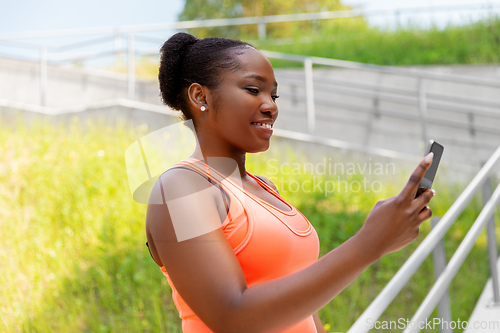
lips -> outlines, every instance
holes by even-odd
[[[265,139],[269,139],[273,133],[272,124],[260,123],[256,122],[252,122],[251,124],[259,133],[265,137]]]

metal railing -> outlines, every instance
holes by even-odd
[[[414,121],[420,128],[420,143],[427,142],[430,135],[428,126],[436,126],[461,132],[468,131],[470,138],[479,135],[473,142],[466,138],[454,139],[443,143],[458,146],[471,146],[488,152],[496,146],[497,140],[485,139],[480,135],[487,135],[500,138],[500,132],[494,124],[500,117],[500,99],[482,99],[475,97],[431,91],[426,87],[426,83],[441,82],[466,85],[470,87],[479,86],[495,90],[496,96],[500,96],[500,80],[477,77],[436,73],[417,69],[375,65],[333,59],[285,54],[268,51],[261,51],[269,58],[303,63],[303,70],[293,74],[280,72],[280,93],[284,97],[296,104],[288,114],[292,116],[301,117],[305,114],[306,132],[312,137],[319,136],[316,130],[317,124],[325,121],[343,121],[333,118],[341,110],[347,110],[371,116]],[[29,49],[39,49],[39,76],[40,106],[47,107],[47,93],[48,65],[93,59],[111,56],[127,55],[127,88],[124,96],[131,100],[135,100],[137,80],[135,72],[135,59],[140,56],[158,56],[158,48],[141,53],[136,50],[136,42],[144,42],[159,45],[164,42],[164,38],[128,34],[126,47],[123,47],[123,36],[116,32],[112,35],[56,47],[40,46],[17,41],[15,45]],[[409,78],[414,81],[414,88],[382,85],[377,83],[357,82],[327,78],[314,74],[314,66],[335,68],[345,70],[354,70],[363,73]],[[105,43],[112,43],[112,50],[54,57],[60,53]],[[336,92],[345,96],[352,96],[365,101],[372,101],[367,105],[339,99],[334,100],[322,97],[326,93]],[[411,112],[386,107],[382,104],[389,102],[415,109]],[[436,116],[428,110],[437,110],[451,113],[451,117]],[[289,93],[281,89],[287,85],[291,87],[298,87],[303,90]],[[491,119],[492,126],[489,121],[478,123],[477,119]],[[361,151],[373,150],[364,143],[368,147],[356,149]],[[300,108],[297,103],[302,103]]]
[[[418,325],[427,319],[445,295],[451,282],[467,256],[484,227],[488,225],[488,248],[490,270],[493,283],[494,295],[493,306],[500,306],[499,281],[496,271],[498,253],[494,223],[494,211],[500,203],[500,184],[489,198],[488,194],[488,186],[491,194],[491,183],[487,182],[500,158],[500,145],[490,158],[446,213],[392,279],[350,328],[348,333],[359,333],[368,332],[370,328],[366,324],[368,320],[372,322],[377,320],[387,308],[427,257],[436,247],[445,234],[473,197],[482,187],[486,194],[484,198],[485,204],[483,209],[451,259],[409,323],[415,323],[406,327],[404,333],[419,332],[422,328]]]
[[[307,73],[313,71],[307,70],[305,75],[306,81],[314,82],[307,87],[314,85],[314,91],[338,92],[344,94],[373,100],[374,107],[366,107],[329,100],[314,99],[312,94],[307,93],[306,97],[296,94],[284,95],[299,101],[307,100],[307,108],[313,109],[310,113],[314,114],[314,106],[309,106],[309,102],[312,98],[316,104],[321,104],[332,107],[337,107],[367,113],[374,113],[403,119],[418,120],[422,126],[422,140],[427,142],[426,124],[433,124],[469,130],[472,135],[477,132],[500,134],[497,127],[485,126],[474,124],[474,118],[478,116],[495,119],[500,119],[500,112],[496,112],[490,108],[500,108],[500,101],[488,100],[483,100],[439,93],[428,93],[420,83],[417,91],[379,85],[372,85],[364,83],[348,82],[339,80],[320,78],[313,81]],[[419,116],[429,108],[450,111],[454,113],[468,115],[468,122],[461,122],[429,116],[423,118]],[[393,102],[399,104],[418,107],[420,113],[415,115],[383,108],[377,105],[382,101]],[[303,77],[280,74],[280,77],[291,81],[304,82]],[[315,124],[311,121],[310,130],[314,133]],[[481,104],[488,108],[480,108]]]
[[[301,117],[306,114],[306,132],[312,137],[317,136],[317,125],[335,115],[336,110],[346,110],[362,113],[368,116],[407,120],[416,122],[420,129],[420,143],[427,142],[430,135],[429,126],[451,129],[462,132],[467,131],[471,137],[479,135],[500,136],[500,132],[494,122],[500,118],[500,99],[484,99],[456,94],[442,93],[429,90],[428,84],[436,81],[466,85],[470,87],[480,86],[489,89],[495,89],[496,96],[500,96],[500,80],[458,75],[443,74],[415,69],[365,64],[341,60],[293,55],[267,51],[262,52],[269,58],[298,62],[303,64],[302,74],[296,75],[280,74],[284,82],[280,81],[280,87],[289,85],[293,88],[299,87],[302,91],[290,93],[279,91],[282,96],[302,105],[293,109],[289,114]],[[255,18],[248,18],[188,21],[162,24],[69,30],[11,34],[0,34],[0,44],[6,43],[14,47],[38,51],[40,106],[47,107],[47,95],[48,65],[96,59],[111,56],[125,55],[127,59],[127,87],[125,96],[130,100],[136,99],[137,80],[135,72],[137,57],[151,55],[158,56],[158,47],[166,38],[136,35],[137,32],[248,24],[264,24],[272,22],[285,22],[297,20],[328,19],[350,16],[387,14],[392,11],[356,11],[328,12],[270,16]],[[315,66],[374,73],[381,75],[405,77],[413,79],[415,88],[411,89],[374,83],[356,82],[319,77],[312,71]],[[21,39],[56,36],[92,35],[93,34],[110,34],[88,40],[55,47],[25,42]],[[396,9],[397,13],[414,12],[456,10],[470,8],[491,10],[500,4],[474,4],[464,6],[400,9]],[[340,100],[324,99],[325,92],[335,92],[355,97],[359,100],[371,101],[369,105]],[[453,145],[476,145],[481,149],[493,149],[497,144],[496,140],[487,140],[470,142],[460,139],[454,139]],[[112,49],[73,54],[69,55],[65,52],[112,42]],[[385,107],[383,103],[393,103],[414,108],[411,113]],[[152,50],[138,52],[138,43],[153,43],[156,47]],[[451,113],[451,117],[436,116],[431,110]],[[492,119],[491,124],[483,119]],[[127,46],[123,47],[125,38]],[[484,120],[482,125],[478,120]]]
[[[495,79],[438,73],[414,69],[375,65],[332,59],[285,54],[268,51],[261,51],[269,58],[303,63],[304,73],[300,75],[280,74],[281,78],[285,78],[290,81],[305,82],[305,97],[295,91],[287,96],[296,101],[304,102],[307,114],[307,128],[310,135],[316,135],[316,122],[319,115],[326,120],[331,113],[318,114],[318,105],[330,110],[334,108],[355,111],[378,116],[384,115],[389,117],[416,121],[420,127],[421,142],[426,143],[430,137],[428,126],[434,125],[457,130],[467,130],[471,136],[481,133],[498,136],[497,140],[493,144],[494,148],[500,141],[500,131],[496,125],[478,124],[474,121],[479,117],[497,122],[500,117],[500,100],[484,100],[457,95],[429,92],[426,87],[425,82],[437,81],[474,86],[486,87],[497,91],[500,97],[500,80]],[[371,84],[324,78],[314,78],[312,69],[314,64],[344,69],[364,71],[405,77],[413,79],[417,88],[413,90],[377,84]],[[326,98],[317,97],[322,90],[330,93],[336,91],[344,94],[373,100],[372,105],[362,105]],[[381,101],[392,102],[415,107],[417,112],[411,113],[388,109],[380,106]],[[452,116],[436,116],[428,112],[429,109],[444,111],[452,114]],[[480,144],[486,147],[493,145],[491,141],[485,141]],[[462,114],[467,116],[466,121],[458,120]],[[286,97],[287,93],[279,93]]]
[[[317,107],[337,108],[390,117],[411,120],[418,122],[421,129],[421,142],[427,142],[429,136],[427,127],[431,124],[451,128],[468,130],[472,136],[478,133],[486,133],[500,136],[500,132],[497,127],[477,124],[473,120],[478,117],[500,119],[500,101],[492,100],[484,100],[455,95],[427,92],[423,80],[441,81],[488,87],[500,90],[500,80],[447,74],[441,74],[419,70],[386,66],[372,65],[341,60],[293,55],[267,51],[262,51],[268,58],[299,62],[303,63],[304,71],[302,76],[296,75],[279,74],[287,80],[284,84],[305,83],[304,95],[296,93],[289,97],[298,102],[304,102],[307,115],[307,130],[310,135],[316,135],[316,123],[318,116],[325,118],[328,114],[317,115]],[[349,82],[324,78],[314,78],[313,73],[314,64],[338,68],[373,72],[377,73],[403,76],[413,78],[417,83],[417,90],[413,90],[389,86],[355,82]],[[134,101],[136,85],[134,40],[145,40],[140,36],[129,35],[127,50],[120,49],[83,56],[74,56],[56,61],[71,61],[126,53],[128,57],[127,86],[127,98]],[[314,96],[322,91],[337,92],[362,98],[373,100],[372,106],[367,106],[339,101],[327,100]],[[47,54],[47,49],[44,45],[40,50],[40,89],[40,106],[46,106],[47,86],[47,66],[50,61]],[[431,108],[448,111],[458,115],[463,114],[468,115],[466,122],[434,116],[427,111]],[[385,108],[378,105],[383,101],[416,107],[418,111],[414,114]],[[91,40],[86,42],[60,47],[55,51],[82,47],[90,44]],[[149,38],[144,39],[149,42],[159,42],[161,39]],[[105,40],[100,38],[94,42],[101,43]],[[115,46],[119,44],[114,37]],[[286,97],[288,93],[284,92],[282,96]]]
[[[265,24],[270,23],[313,20],[333,19],[351,17],[385,15],[393,13],[404,14],[402,13],[446,12],[458,10],[484,10],[491,11],[496,8],[500,8],[500,3],[487,2],[448,6],[385,9],[381,10],[364,10],[356,9],[344,11],[337,11],[254,17],[189,21],[128,26],[64,30],[14,33],[0,34],[0,42],[7,43],[14,47],[39,50],[40,73],[40,105],[46,106],[47,72],[47,62],[60,62],[93,59],[110,55],[127,54],[128,60],[128,86],[127,95],[130,100],[135,98],[135,58],[137,51],[134,45],[135,40],[146,42],[159,43],[165,40],[158,38],[133,35],[133,33],[152,31],[177,30],[194,28],[245,25],[253,24],[264,25],[259,31],[265,31]],[[418,79],[419,112],[418,116],[421,122],[423,142],[427,142],[425,125],[427,108],[435,105],[428,105],[427,100],[431,95],[427,93],[425,89],[424,80],[436,80],[500,88],[500,81],[453,75],[447,75],[415,70],[394,67],[371,65],[332,59],[313,57],[305,57],[280,54],[275,52],[263,51],[270,58],[302,62],[305,70],[306,98],[308,117],[308,129],[310,134],[314,134],[315,126],[315,106],[313,78],[312,71],[313,65],[323,65],[349,69],[353,69],[413,77]],[[90,40],[56,47],[23,42],[22,39],[86,35],[105,34],[111,35]],[[55,61],[51,58],[56,53],[109,42],[114,41],[114,50],[94,52],[93,53],[68,57]],[[471,119],[479,114],[477,106],[473,112],[467,109],[462,111],[473,115]],[[128,40],[127,49],[122,49],[122,36]],[[453,102],[462,96],[450,96],[448,100]],[[499,102],[495,101],[493,107],[498,107]],[[157,54],[157,48],[152,52]],[[459,107],[456,112],[461,112]]]

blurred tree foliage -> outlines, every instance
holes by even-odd
[[[303,13],[311,12],[346,10],[352,9],[351,7],[342,5],[339,0],[224,0],[220,1],[216,0],[186,0],[184,10],[179,16],[179,21],[210,19],[246,17],[255,17],[271,15]],[[268,38],[290,38],[298,34],[302,35],[307,32],[312,35],[320,31],[331,28],[335,25],[337,20],[313,20],[309,21],[299,21],[279,23],[272,23],[266,24],[266,34]],[[258,35],[258,25],[250,25],[189,29],[188,32],[200,38],[212,36],[223,36],[228,38],[249,39],[256,39]],[[364,20],[355,20],[364,25]]]

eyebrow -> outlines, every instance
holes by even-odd
[[[258,80],[266,83],[267,81],[268,80],[264,77],[256,74],[251,74],[245,77],[246,78],[254,78]],[[278,85],[278,84],[275,80],[274,85],[276,88]]]

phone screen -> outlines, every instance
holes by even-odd
[[[432,140],[430,140],[426,155],[432,152],[434,153],[433,160],[431,165],[424,175],[424,176],[420,184],[416,193],[415,198],[417,197],[426,190],[431,188],[443,153],[444,147],[440,144]]]

